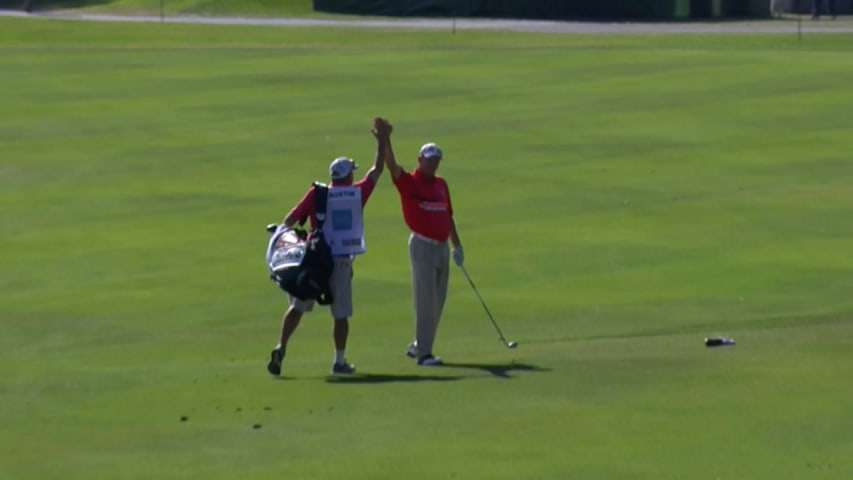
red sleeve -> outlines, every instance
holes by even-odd
[[[314,218],[315,207],[314,190],[312,186],[300,200],[291,210],[289,214],[297,218],[297,223],[300,223],[303,219],[310,218],[312,227],[314,224]]]
[[[375,187],[375,183],[367,176],[354,184],[360,189],[362,206],[363,208],[367,201]]]

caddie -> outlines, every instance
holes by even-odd
[[[383,153],[390,136],[390,125],[380,124],[373,127],[372,131],[377,143],[374,164],[360,180],[354,183],[354,172],[358,167],[352,159],[347,157],[336,157],[329,166],[330,181],[327,197],[326,214],[322,230],[334,258],[334,266],[330,281],[332,300],[330,310],[334,320],[333,337],[335,349],[331,375],[355,373],[355,365],[348,363],[345,357],[349,327],[349,318],[353,315],[352,296],[352,263],[355,256],[365,252],[363,224],[363,209],[384,169]],[[298,326],[304,312],[311,312],[316,301],[298,299],[290,295],[288,308],[283,317],[278,344],[271,352],[267,370],[273,375],[280,375],[288,341]],[[301,220],[311,218],[312,229],[316,224],[314,190],[313,185],[286,216],[283,223],[290,228]]]

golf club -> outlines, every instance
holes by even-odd
[[[506,347],[512,349],[518,346],[518,342],[507,342],[507,341],[501,331],[494,319],[486,304],[482,298],[471,278],[463,266],[459,264],[459,267],[471,286],[473,290],[487,314],[499,336],[501,341],[503,342]]]

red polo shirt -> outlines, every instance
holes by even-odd
[[[400,195],[403,216],[406,224],[413,232],[438,241],[447,241],[451,230],[452,206],[448,186],[442,177],[426,178],[417,167],[411,174],[403,170],[394,183]]]
[[[316,205],[312,185],[294,208],[290,211],[288,215],[293,215],[298,219],[310,218],[310,223],[312,230],[317,225],[314,216]],[[366,203],[376,184],[366,176],[352,185],[360,189],[362,206],[363,208]],[[329,186],[345,186],[348,184],[333,180]]]

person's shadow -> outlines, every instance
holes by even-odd
[[[355,374],[344,376],[329,376],[325,379],[327,383],[344,384],[368,384],[385,383],[400,382],[404,383],[409,382],[420,382],[429,381],[442,382],[460,380],[460,376],[419,375],[408,374],[404,375],[360,373],[356,372]]]
[[[366,384],[400,382],[414,382],[433,381],[438,382],[455,381],[464,378],[464,376],[432,375],[421,375],[407,374],[403,375],[387,374],[356,373],[350,376],[330,376],[326,378],[326,383],[345,384]],[[508,364],[452,363],[446,361],[442,366],[424,367],[431,369],[463,368],[483,371],[500,378],[513,378],[511,373],[515,371],[526,371],[539,372],[550,371],[548,369],[528,364],[512,362]]]
[[[512,378],[511,372],[518,371],[544,372],[550,370],[545,368],[533,365],[513,361],[508,364],[501,365],[499,364],[461,363],[444,362],[444,367],[459,368],[474,369],[486,372],[496,377],[505,378]]]

